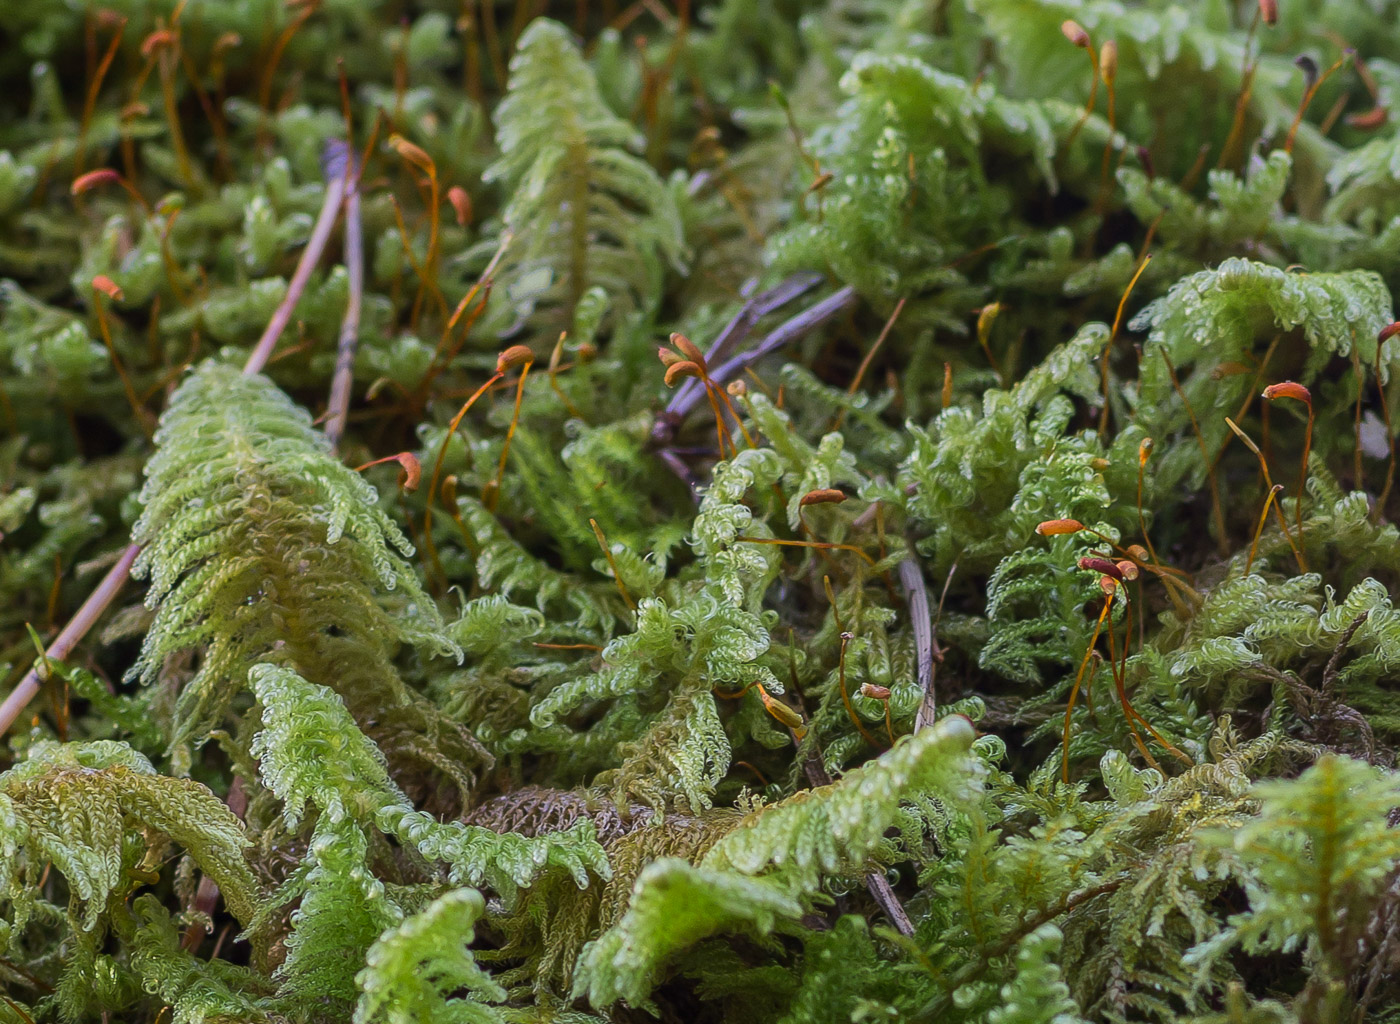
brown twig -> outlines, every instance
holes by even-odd
[[[131,544],[122,553],[116,562],[45,652],[44,658],[31,669],[0,706],[0,734],[5,733],[39,689],[43,672],[40,665],[43,661],[64,659],[94,624],[127,581],[133,563],[141,551],[141,545]]]

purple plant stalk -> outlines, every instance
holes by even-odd
[[[908,613],[914,635],[917,659],[917,680],[923,695],[914,726],[915,733],[934,723],[936,715],[936,698],[934,688],[935,667],[934,656],[935,642],[927,590],[919,562],[912,555],[903,559],[898,566],[898,577],[905,594]]]
[[[716,384],[723,384],[736,377],[750,365],[832,319],[858,302],[860,298],[852,287],[846,286],[778,326],[753,349],[734,355],[709,371],[709,377]],[[768,291],[749,299],[716,339],[706,356],[706,362],[720,359],[748,335],[761,317],[772,312],[815,287],[822,279],[816,274],[799,274],[787,279]],[[697,495],[701,482],[680,457],[682,452],[671,444],[686,416],[704,399],[706,386],[691,378],[679,388],[652,426],[651,442],[660,459]]]
[[[348,153],[348,147],[341,147],[346,150],[343,175],[348,180],[344,200],[345,213],[344,232],[344,261],[348,275],[347,305],[338,337],[337,358],[329,397],[325,433],[333,448],[337,448],[346,426],[353,382],[353,367],[358,343],[364,283],[364,252],[359,185],[360,170],[353,155]]]
[[[347,174],[349,155],[348,145],[339,140],[332,140],[327,146],[321,165],[327,180],[325,197],[311,235],[296,267],[286,294],[246,362],[243,373],[248,376],[261,372],[268,360],[328,242],[342,206],[350,180]],[[132,566],[143,547],[133,543],[127,547],[63,629],[0,706],[0,736],[6,732],[39,690],[42,680],[41,669],[48,660],[63,660],[89,631],[128,581]]]
[[[794,300],[817,286],[824,279],[818,274],[804,273],[791,276],[774,287],[747,300],[736,315],[726,324],[705,354],[707,364],[716,365],[728,359],[733,350],[746,339],[760,319]],[[678,422],[704,398],[704,386],[698,379],[689,378],[679,387],[667,406],[665,415],[671,422]]]

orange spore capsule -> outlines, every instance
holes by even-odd
[[[1091,42],[1088,32],[1074,20],[1068,19],[1061,24],[1062,34],[1078,48],[1087,48]]]
[[[1311,398],[1309,390],[1302,385],[1291,381],[1285,381],[1266,387],[1262,394],[1265,399],[1271,401],[1282,398],[1291,398],[1311,405]]]
[[[667,387],[673,387],[677,380],[686,377],[701,377],[701,370],[693,361],[683,360],[669,366],[665,374],[665,382]]]
[[[516,366],[534,361],[534,355],[531,349],[523,345],[512,345],[499,354],[496,366],[496,373],[503,373]]]
[[[841,503],[847,499],[847,495],[838,488],[823,488],[813,490],[803,495],[799,502],[801,506],[826,503]]]

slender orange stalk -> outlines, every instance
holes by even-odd
[[[108,352],[139,427],[149,438],[153,433],[149,412],[140,402],[131,380],[115,346],[101,295],[106,294],[114,298],[121,298],[121,290],[104,275],[99,275],[91,282],[94,290],[93,300],[101,337]]]
[[[484,505],[493,513],[497,503],[511,444],[516,430],[520,413],[526,379],[534,361],[534,353],[524,346],[516,345],[506,350],[498,360],[497,368],[499,372],[517,365],[522,367],[517,385],[512,416],[504,442],[495,476],[488,486],[488,494]]]
[[[1096,644],[1104,623],[1110,612],[1117,588],[1105,589],[1106,596],[1103,608],[1097,621],[1079,668],[1069,698],[1065,715],[1063,730],[1062,761],[1062,779],[1065,784],[1069,783],[1069,743],[1072,713],[1086,669],[1095,651]]]
[[[85,95],[74,159],[74,176],[82,175],[86,154],[86,147],[91,121],[104,79],[118,51],[127,21],[125,17],[118,14],[114,15],[115,31],[88,84],[88,88]]]
[[[829,576],[823,575],[823,588],[831,608],[834,620],[840,636],[840,648],[838,666],[838,681],[840,694],[847,713],[855,727],[873,748],[879,745],[865,728],[856,714],[847,692],[845,673],[845,662],[846,646],[855,636],[844,628],[831,581]]]
[[[748,447],[752,449],[758,447],[732,402],[730,395],[735,394],[741,397],[746,393],[746,387],[742,381],[732,381],[728,387],[722,389],[707,373],[705,383],[723,403],[739,427]]]
[[[418,387],[419,394],[425,395],[433,379],[455,357],[457,349],[464,340],[472,325],[483,309],[494,279],[494,274],[514,238],[513,233],[507,229],[503,234],[499,245],[477,281],[458,304],[448,319],[428,369]],[[451,333],[465,313],[469,317],[461,339],[444,354]],[[480,293],[484,293],[481,303],[469,313],[468,308]]]
[[[432,524],[433,497],[437,495],[442,466],[448,445],[465,415],[480,397],[484,394],[504,375],[498,371],[479,387],[465,402],[451,421],[440,445],[431,476],[424,516],[424,543],[433,566],[439,578],[445,577],[433,543],[431,530]]]
[[[845,664],[846,650],[849,643],[855,637],[851,632],[843,631],[840,635],[840,646],[838,666],[838,678],[839,688],[843,703],[850,719],[864,739],[873,747],[878,747],[878,743],[865,727],[856,713],[847,689]]]
[[[483,34],[491,65],[495,84],[498,89],[503,89],[507,80],[507,66],[495,16],[496,3],[492,0],[475,0],[479,19],[483,28]]]
[[[816,541],[793,540],[773,538],[762,538],[743,536],[739,536],[734,539],[739,542],[782,546],[805,547],[820,550],[841,550],[853,552],[859,556],[872,566],[876,564],[873,558],[861,549],[851,544]]]
[[[1310,393],[1303,385],[1290,381],[1286,381],[1266,387],[1261,396],[1271,402],[1278,399],[1287,398],[1303,402],[1309,411],[1301,460],[1296,509],[1296,523],[1299,535],[1299,546],[1303,546],[1302,502],[1305,495],[1311,444],[1315,420],[1315,415]]]
[[[178,20],[183,3],[176,10],[169,28],[152,33],[144,42],[142,48],[143,54],[154,59],[159,76],[163,106],[172,147],[181,179],[187,188],[194,183],[193,168],[184,136],[175,93],[175,80],[181,47]]]
[[[563,348],[568,332],[561,331],[551,354],[548,366],[548,375],[551,389],[564,405],[572,417],[582,419],[583,415],[561,388],[557,380]]]
[[[979,309],[976,330],[978,341],[998,382],[998,387],[1005,387],[1005,379],[999,366],[990,348],[990,335],[992,327],[1002,308],[1002,304],[998,302],[993,302]]]
[[[1346,64],[1352,55],[1353,50],[1347,49],[1326,71],[1317,76],[1308,84],[1287,135],[1284,147],[1284,151],[1291,154],[1298,129],[1305,114],[1317,91],[1328,78]],[[1306,57],[1308,65],[1312,64],[1311,59]],[[1306,58],[1299,58],[1300,62]],[[1312,69],[1315,74],[1315,66]]]
[[[1139,526],[1149,555],[1154,563],[1160,562],[1145,525],[1142,498],[1145,466],[1151,455],[1154,443],[1151,437],[1147,437],[1140,443],[1138,457],[1138,466],[1136,496],[1136,509]]]
[[[1126,678],[1124,673],[1115,673],[1115,684],[1122,708],[1130,721],[1139,724],[1163,747],[1188,766],[1193,766],[1194,762],[1183,752],[1168,740],[1131,705],[1126,693]],[[1160,767],[1147,750],[1145,745],[1134,729],[1134,737],[1140,751],[1151,766],[1161,771]],[[1108,640],[1110,649],[1110,663],[1113,663],[1115,643],[1114,631],[1110,628]],[[1126,657],[1123,666],[1126,667]]]
[[[1253,383],[1235,414],[1234,419],[1237,423],[1243,421],[1258,394],[1256,390],[1261,382],[1282,339],[1282,335],[1275,335],[1264,355],[1254,372]],[[1218,466],[1230,442],[1228,436],[1217,451],[1213,465]],[[1224,368],[1223,364],[1212,373],[1220,373]],[[1248,368],[1241,368],[1241,372],[1246,372]],[[1264,413],[1267,417],[1267,406]]]
[[[717,392],[739,424],[749,446],[755,447],[754,442],[727,396],[710,377],[704,354],[687,337],[674,331],[670,337],[671,342],[684,356],[678,356],[665,348],[659,349],[658,356],[666,367],[665,382],[668,387],[672,387],[683,377],[695,377],[700,381],[715,418],[719,458],[726,458],[725,445],[727,439],[731,451],[737,455],[738,449],[726,425],[716,397]]]
[[[187,50],[181,48],[179,52],[179,60],[192,89],[212,129],[215,142],[217,162],[224,175],[229,178],[233,177],[227,125],[221,110],[221,106],[213,101],[201,83],[199,75]],[[347,134],[347,139],[354,136]]]
[[[146,217],[153,217],[153,211],[143,195],[133,186],[128,178],[112,168],[103,168],[84,173],[75,178],[70,187],[70,194],[77,197],[94,188],[107,183],[116,183],[126,191],[141,208]]]
[[[449,515],[457,526],[467,550],[475,557],[480,551],[480,546],[475,537],[468,528],[461,515],[456,496],[457,478],[455,474],[450,474],[444,478],[439,492],[440,498]],[[425,516],[425,525],[427,520]]]
[[[896,743],[892,728],[892,722],[889,704],[891,692],[888,688],[871,683],[864,683],[860,688],[858,692],[860,696],[880,701],[883,706],[884,718],[891,747]]]
[[[1232,161],[1244,130],[1248,106],[1258,65],[1250,59],[1251,46],[1258,15],[1252,22],[1243,52],[1243,66],[1241,70],[1241,86],[1236,101],[1231,126],[1217,162],[1217,168],[1223,168]],[[1198,156],[1197,164],[1202,164],[1208,150],[1208,145],[1203,145]],[[1193,184],[1195,175],[1188,175]],[[1183,184],[1183,188],[1189,189],[1189,185]]]
[[[1115,90],[1118,55],[1116,41],[1110,38],[1101,47],[1099,53],[1099,71],[1105,85],[1107,97],[1109,135],[1105,143],[1102,158],[1100,190],[1098,202],[1101,211],[1107,208],[1110,186],[1109,171],[1114,138],[1117,132],[1116,119],[1116,94]]]
[[[1264,454],[1248,435],[1229,417],[1225,417],[1226,424],[1243,442],[1255,456],[1260,465],[1266,484],[1272,492],[1276,486],[1272,480]],[[1291,532],[1278,502],[1274,502],[1274,510],[1281,529],[1295,556],[1300,572],[1307,572],[1306,560],[1300,546],[1294,542]]]
[[[273,79],[285,49],[297,32],[319,7],[319,0],[310,0],[299,6],[289,23],[277,37],[264,65],[258,89],[258,104],[264,115],[259,127],[257,142],[259,149],[265,148],[271,140],[267,122],[272,112],[272,100]]]
[[[835,488],[821,488],[806,493],[799,499],[798,514],[798,521],[801,531],[813,540],[817,540],[817,536],[805,519],[805,510],[808,506],[816,504],[839,504],[845,501],[847,497],[843,491]],[[818,551],[825,562],[829,560],[825,550],[819,548]],[[781,502],[781,491],[779,490],[779,499]]]
[[[593,518],[589,518],[589,523],[608,564],[612,571],[619,593],[630,610],[636,611],[637,605],[625,585],[613,554],[602,529]]]
[[[1092,114],[1096,103],[1100,72],[1100,62],[1088,32],[1074,20],[1067,20],[1062,23],[1061,32],[1073,45],[1086,51],[1091,65],[1091,90],[1083,111],[1066,141],[1064,148],[1069,150],[1083,126]]]
[[[440,221],[440,188],[435,163],[425,151],[396,133],[389,137],[389,144],[406,162],[422,171],[428,176],[429,188],[428,213],[429,217],[429,235],[428,248],[421,270],[419,291],[415,298],[411,320],[416,325],[424,296],[430,290],[436,298],[443,316],[448,316],[446,300],[437,281],[437,273]]]
[[[1245,572],[1247,576],[1251,572],[1258,545],[1270,508],[1276,497],[1284,488],[1282,484],[1275,484],[1270,489],[1256,527],[1248,554]]]
[[[1099,436],[1103,437],[1107,430],[1109,407],[1109,392],[1110,380],[1109,365],[1112,348],[1121,327],[1127,302],[1135,286],[1152,258],[1151,253],[1145,253],[1128,284],[1118,304],[1110,334],[1101,358],[1102,405],[1098,430]]]
[[[1130,704],[1126,695],[1126,691],[1122,677],[1119,673],[1115,649],[1115,633],[1111,625],[1108,631],[1109,663],[1116,694],[1119,700],[1121,709],[1127,722],[1132,740],[1149,766],[1164,775],[1160,766],[1147,747],[1137,727],[1138,721],[1145,722]]]

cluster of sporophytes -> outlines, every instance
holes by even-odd
[[[387,2],[380,0],[0,0],[0,696],[0,1022],[871,1022],[1351,1022],[1400,1018],[1400,629],[1395,432],[1400,344],[1390,293],[1400,282],[1400,5],[1388,0],[730,0]]]

